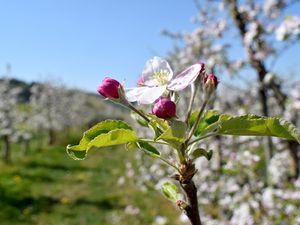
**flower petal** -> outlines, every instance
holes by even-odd
[[[182,90],[194,82],[200,73],[204,68],[204,64],[200,63],[198,63],[189,67],[176,76],[168,85],[168,89],[174,91],[178,91]]]
[[[157,99],[161,96],[163,95],[163,94],[166,90],[167,86],[165,85],[161,86],[155,87],[149,87],[146,89],[145,89],[143,93],[139,96],[138,101],[139,104],[151,104]]]
[[[165,81],[166,79],[166,83],[167,83],[171,80],[173,76],[173,72],[168,62],[165,60],[159,57],[155,56],[155,57],[147,61],[146,63],[143,71],[142,74],[144,81],[144,85],[151,87],[152,86],[157,86],[162,84],[158,81],[159,80],[154,79],[154,74],[162,72],[166,74]]]
[[[128,89],[125,91],[126,95],[126,99],[130,102],[134,102],[138,101],[139,97],[143,94],[142,93],[146,91],[146,89],[149,89],[149,87],[139,87],[135,88]]]

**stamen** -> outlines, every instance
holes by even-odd
[[[161,70],[156,72],[153,74],[153,79],[155,79],[158,83],[159,85],[163,85],[167,83],[168,79],[168,72],[165,70]]]

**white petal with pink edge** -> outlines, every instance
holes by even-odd
[[[203,70],[204,68],[204,64],[197,63],[189,67],[180,73],[172,80],[170,82],[167,87],[169,90],[176,91],[180,91],[187,87],[189,85],[193,83]]]

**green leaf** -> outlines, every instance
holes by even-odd
[[[194,135],[196,136],[200,136],[205,129],[206,128],[210,125],[218,121],[220,115],[218,111],[214,110],[208,110],[201,119],[197,128]],[[199,113],[198,111],[194,112],[193,112],[190,117],[189,122],[190,127],[192,127],[196,120]]]
[[[103,147],[115,145],[124,144],[129,142],[133,142],[137,140],[136,134],[128,124],[122,121],[112,120],[107,120],[97,124],[85,132],[84,133],[82,138],[80,141],[79,145],[73,145],[75,146],[67,145],[67,152],[71,158],[77,160],[81,160],[85,158],[87,153],[90,148],[95,147]]]
[[[137,146],[147,154],[152,157],[155,158],[159,158],[160,156],[160,152],[154,147],[148,143],[144,141],[140,141],[136,142]]]
[[[151,119],[151,121],[155,122],[155,124],[156,124],[163,130],[165,130],[169,128],[169,125],[167,121],[163,119],[159,118],[156,116],[152,114],[148,114],[147,116]]]
[[[67,149],[67,152],[69,156],[70,157],[75,160],[82,160],[86,158],[87,152],[86,150],[78,150],[77,151],[76,146],[74,146],[68,145],[66,151]]]
[[[146,115],[150,118],[149,127],[152,128],[152,129],[154,133],[154,139],[155,139],[161,135],[160,131],[158,130],[160,129],[164,131],[168,129],[169,127],[168,123],[167,121],[157,117],[155,115],[151,114],[148,114],[150,115]]]
[[[295,126],[290,122],[280,118],[272,117],[264,117],[250,114],[246,115],[238,116],[233,116],[225,114],[220,116],[219,120],[206,128],[202,133],[202,135],[211,132],[216,131],[220,135],[228,135],[251,136],[270,136],[282,138],[296,141],[300,144],[300,137],[299,132]]]
[[[84,131],[83,137],[79,143],[80,149],[85,150],[87,147],[90,141],[91,141],[96,137],[104,133],[107,133],[112,130],[117,129],[125,129],[132,130],[132,128],[126,123],[122,121],[116,120],[105,120],[95,125],[91,128],[85,132]]]
[[[142,126],[144,127],[148,127],[148,124],[144,118],[143,118],[138,114],[132,111],[131,110],[131,115],[132,119],[133,119]]]
[[[171,122],[171,126],[162,134],[156,139],[159,140],[163,140],[173,145],[174,146],[181,145],[185,140],[186,130],[187,128],[185,123],[181,121],[177,120],[174,120]]]
[[[138,148],[137,144],[135,143],[137,142],[130,142],[126,144],[126,148],[128,151],[131,150]]]
[[[162,192],[166,198],[175,203],[178,199],[179,198],[179,194],[178,189],[176,185],[170,182],[167,182],[162,185]]]
[[[202,148],[198,148],[194,150],[191,155],[192,156],[192,160],[194,160],[200,157],[204,157],[208,160],[210,160],[212,158],[213,152],[212,150],[206,151],[206,150]]]
[[[143,141],[140,140],[136,142],[131,142],[126,145],[126,148],[129,150],[135,149],[139,149],[143,151],[148,155],[154,158],[159,158],[160,156],[160,152],[153,146],[146,141],[143,140]]]
[[[102,134],[96,137],[88,144],[88,148],[86,149],[89,149],[93,147],[98,147],[96,148],[111,146],[116,145],[125,144],[129,142],[133,142],[137,140],[137,137],[135,131],[123,129],[116,129],[104,134]]]

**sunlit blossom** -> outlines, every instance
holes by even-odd
[[[143,72],[138,81],[139,87],[135,88],[128,89],[126,93],[126,97],[128,101],[133,102],[137,102],[140,104],[150,104],[152,103],[161,96],[167,91],[181,91],[189,85],[194,82],[204,69],[204,64],[198,63],[191,66],[186,69],[173,78],[173,71],[167,61],[159,57],[155,56],[155,57],[147,61],[144,68]]]

